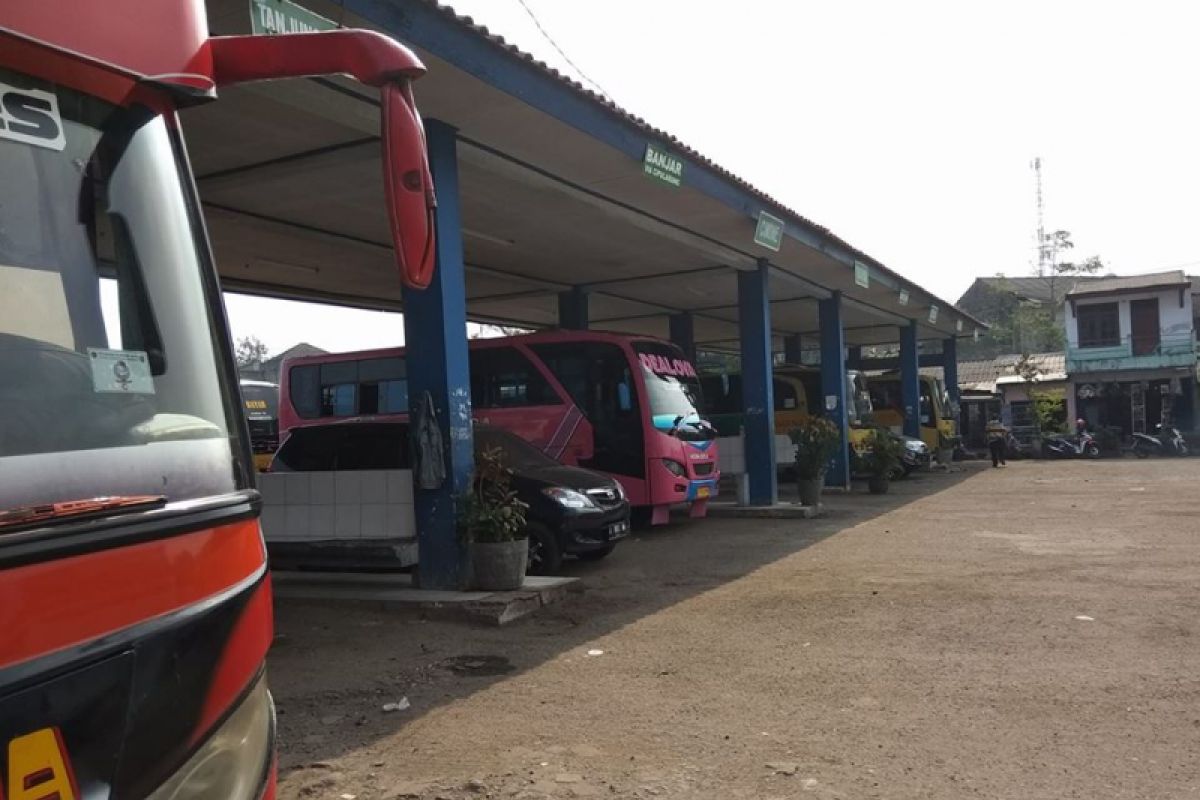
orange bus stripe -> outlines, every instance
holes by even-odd
[[[198,603],[232,587],[254,575],[265,564],[265,551],[256,519],[145,542],[0,571],[0,627],[5,631],[0,640],[0,669],[90,641]]]

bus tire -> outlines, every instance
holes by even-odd
[[[529,552],[526,573],[532,575],[554,575],[560,570],[562,563],[562,552],[555,534],[540,524],[530,523],[528,527]]]

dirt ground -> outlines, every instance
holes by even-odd
[[[281,798],[754,798],[1200,798],[1200,651],[1197,646],[1200,527],[1196,502],[1200,459],[1180,461],[1019,462],[1001,470],[970,463],[960,473],[920,475],[880,498],[860,492],[830,497],[831,515],[821,520],[706,520],[639,532],[602,564],[571,564],[566,571],[584,577],[587,592],[509,628],[487,629],[340,607],[280,605],[270,677],[280,709]],[[406,697],[410,708],[383,712]]]

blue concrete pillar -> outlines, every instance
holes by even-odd
[[[442,438],[446,478],[438,488],[421,488],[414,469],[414,509],[419,545],[418,584],[422,589],[464,589],[469,576],[467,549],[457,533],[456,499],[469,490],[474,463],[466,330],[466,302],[455,129],[439,121],[426,119],[426,138],[438,204],[436,212],[436,270],[431,284],[426,290],[403,290],[408,391],[413,420],[425,391],[432,397]]]
[[[913,320],[900,328],[900,368],[901,396],[905,409],[904,428],[903,433],[908,436],[920,437],[920,401],[918,338],[917,322]]]
[[[844,358],[844,333],[842,317],[842,300],[840,292],[833,292],[830,297],[819,301],[819,322],[821,342],[821,371],[822,405],[820,411],[837,426],[840,437],[839,445],[826,473],[826,485],[838,487],[848,487],[850,482],[849,459],[848,415],[846,389],[846,364]]]
[[[784,363],[797,365],[802,363],[802,342],[800,334],[788,334],[783,337],[784,355]]]
[[[558,305],[559,327],[564,329],[584,331],[588,329],[589,318],[588,295],[586,288],[580,286],[576,286],[558,293]]]
[[[956,338],[952,337],[943,340],[942,355],[945,387],[952,400],[956,403],[960,402],[960,397],[958,381],[957,342]]]
[[[773,505],[777,500],[776,456],[775,452],[772,373],[772,337],[768,289],[768,265],[761,261],[755,270],[738,272],[739,327],[742,373],[745,451],[745,464],[749,485],[749,504],[754,505]]]
[[[689,312],[680,312],[669,316],[669,335],[670,341],[677,345],[692,363],[696,362],[696,352],[694,330],[694,316]]]
[[[861,346],[852,346],[847,349],[847,354],[846,365],[848,369],[861,370],[862,358],[862,350]]]

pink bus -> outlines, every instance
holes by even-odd
[[[716,493],[719,478],[715,430],[699,416],[700,388],[695,369],[677,346],[661,340],[608,333],[558,330],[504,338],[472,340],[469,344],[471,395],[475,419],[512,431],[562,463],[595,469],[619,479],[633,507],[650,507],[652,524],[666,523],[671,505],[690,502],[691,516],[704,516],[708,498]],[[404,348],[302,357],[286,361],[281,374],[279,420],[280,431],[334,419],[406,417],[409,405]]]

